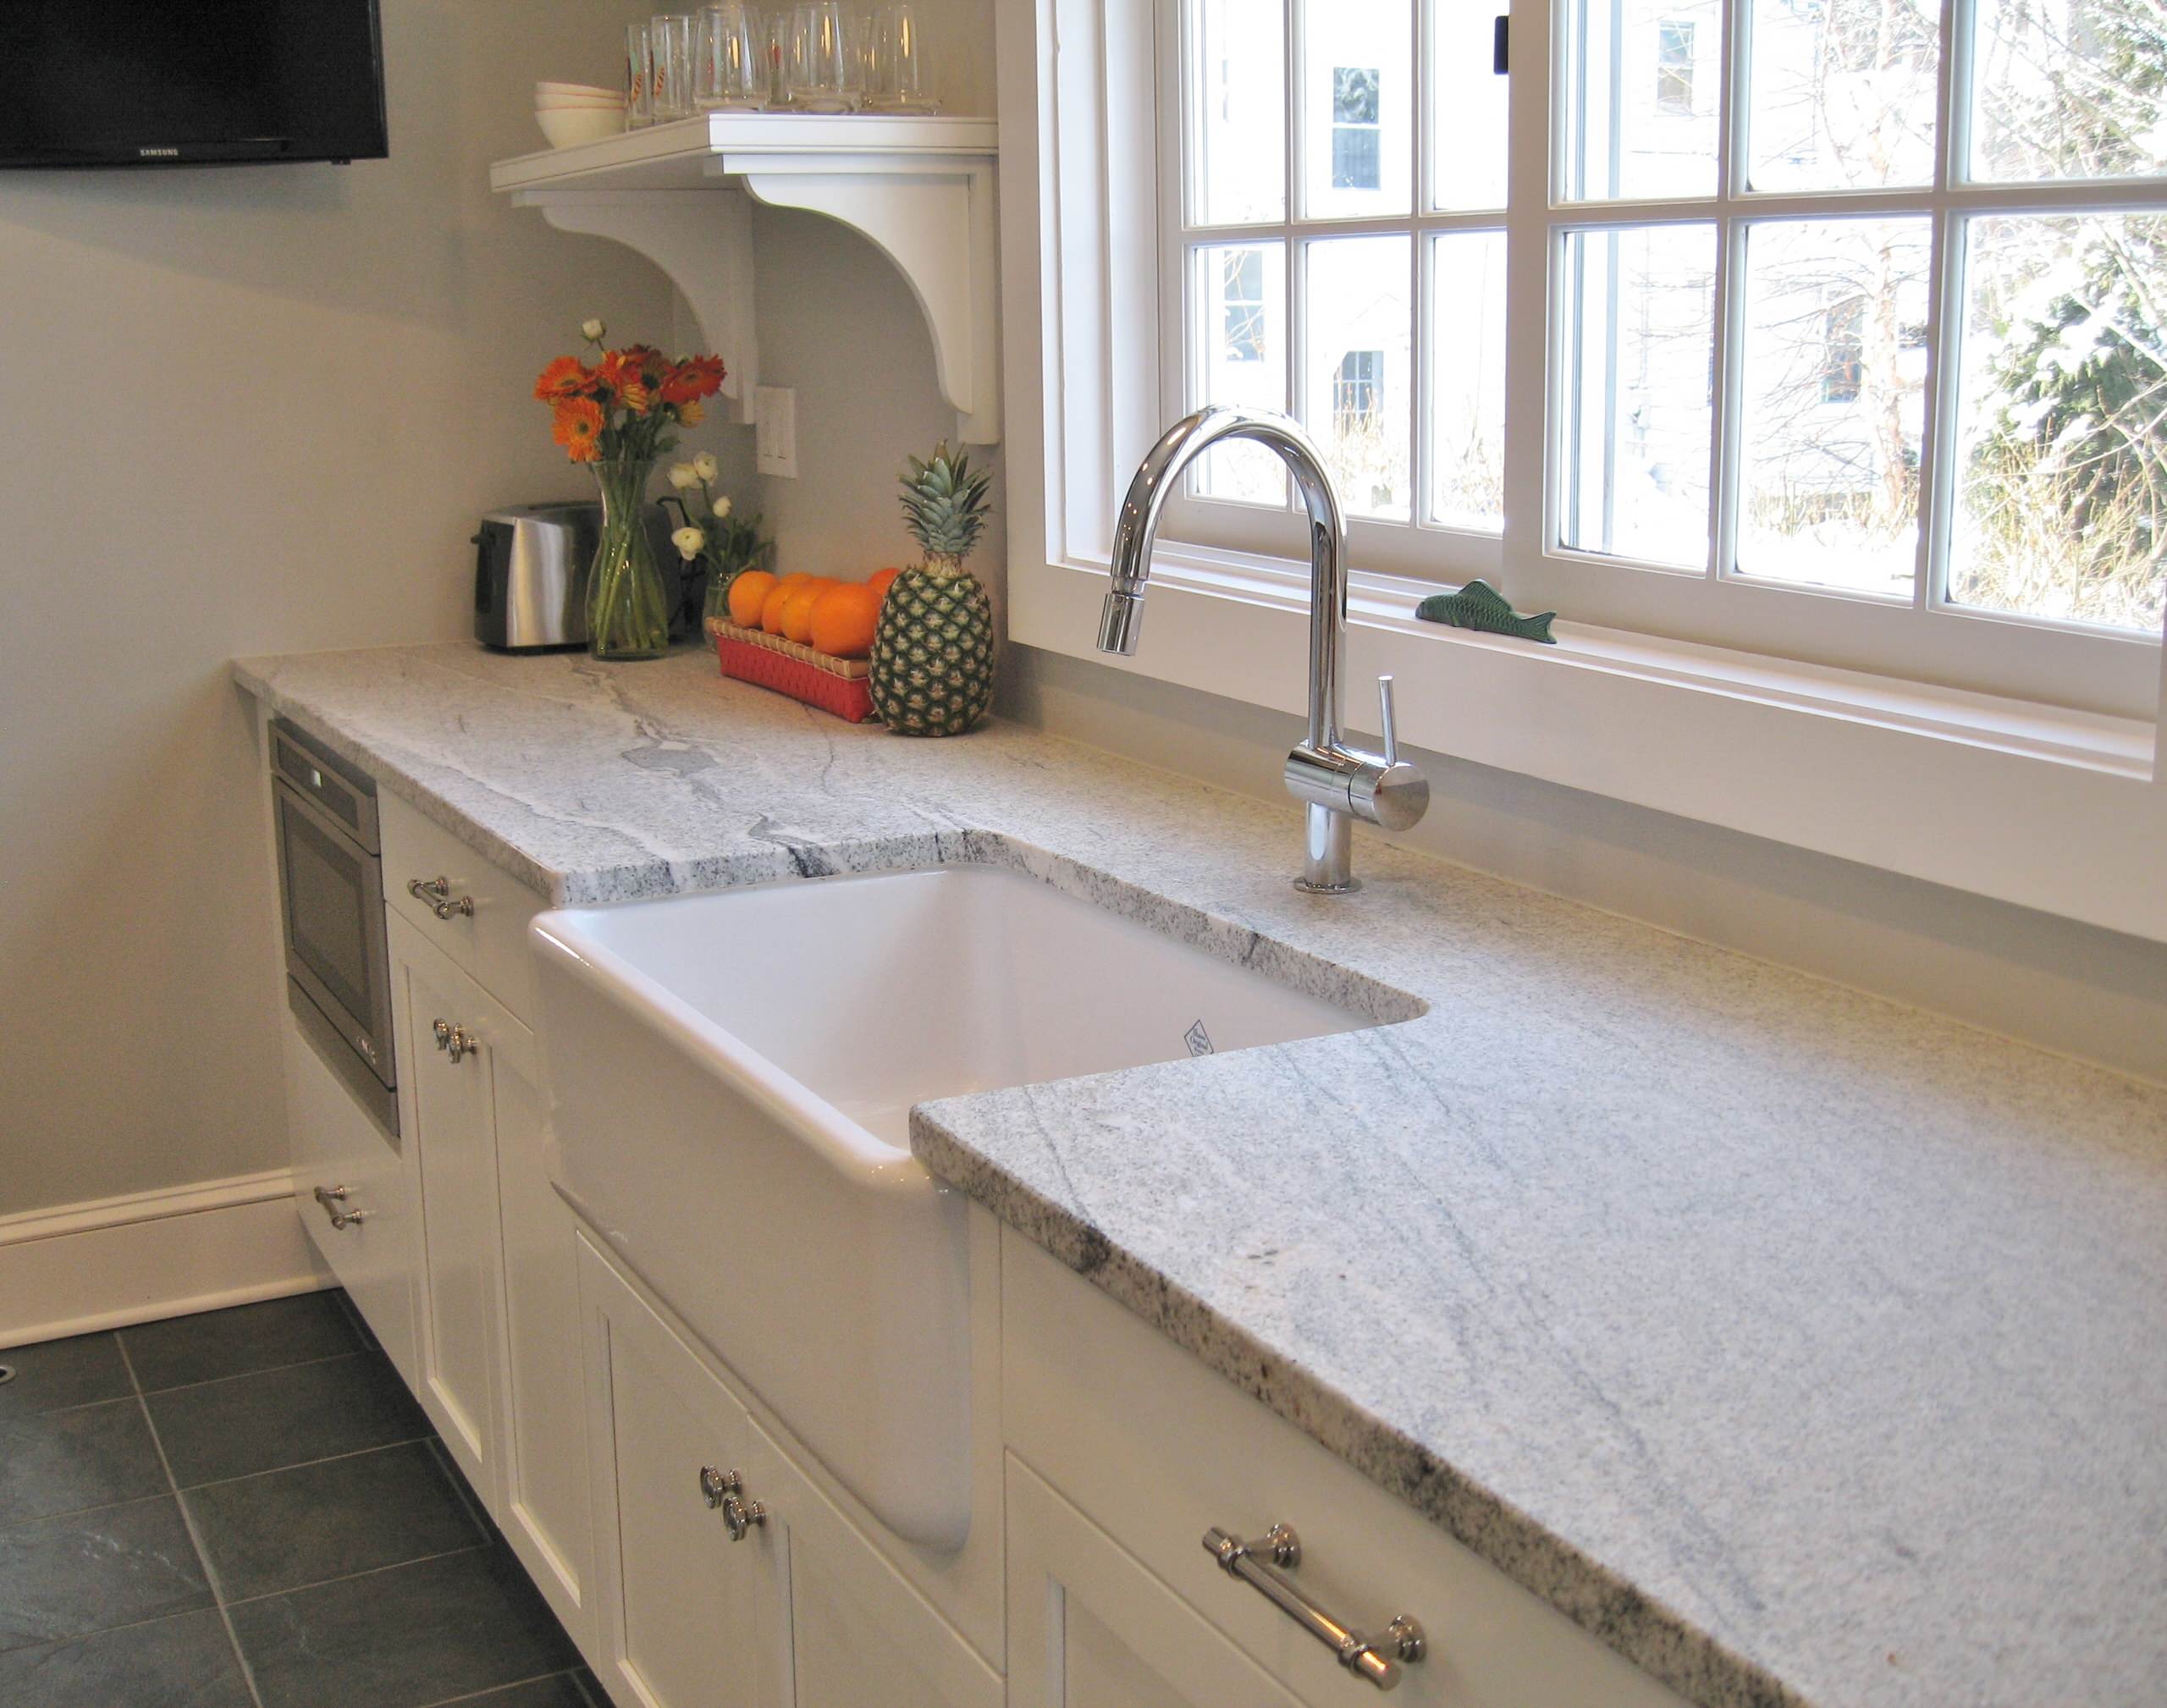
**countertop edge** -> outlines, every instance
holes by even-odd
[[[921,1105],[910,1116],[911,1150],[935,1177],[972,1199],[1243,1392],[1657,1681],[1705,1708],[1816,1708],[1810,1700],[1402,1432],[1268,1342],[1253,1336],[1106,1236],[1100,1229],[985,1159]]]

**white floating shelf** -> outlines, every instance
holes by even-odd
[[[958,410],[961,441],[990,444],[1000,438],[995,222],[997,122],[987,118],[720,113],[500,162],[491,168],[492,188],[539,211],[558,229],[612,239],[658,263],[682,292],[728,372],[723,391],[738,421],[748,421],[758,372],[750,221],[751,201],[823,213],[861,231],[888,256],[910,284],[930,329],[941,394]]]

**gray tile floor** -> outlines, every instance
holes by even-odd
[[[603,1694],[342,1294],[318,1293],[0,1353],[15,1376],[0,1386],[0,1708],[607,1708]]]

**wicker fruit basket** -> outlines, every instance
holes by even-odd
[[[765,631],[711,618],[706,626],[715,644],[722,675],[786,695],[854,724],[865,721],[873,714],[867,660],[837,658]]]

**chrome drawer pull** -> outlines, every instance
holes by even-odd
[[[1287,1524],[1275,1524],[1262,1538],[1249,1542],[1215,1527],[1204,1533],[1203,1545],[1228,1574],[1247,1582],[1333,1653],[1340,1664],[1384,1691],[1395,1688],[1402,1678],[1401,1662],[1420,1662],[1426,1655],[1426,1639],[1420,1624],[1409,1615],[1397,1615],[1380,1633],[1367,1637],[1336,1620],[1308,1599],[1284,1573],[1299,1566],[1302,1548],[1296,1533]]]
[[[709,1508],[721,1511],[731,1542],[742,1541],[752,1528],[765,1525],[767,1513],[764,1503],[742,1500],[742,1481],[737,1471],[722,1472],[712,1466],[702,1467],[699,1477],[700,1490]]]
[[[369,1212],[362,1209],[347,1209],[343,1207],[349,1198],[349,1189],[342,1184],[330,1188],[318,1186],[313,1189],[313,1198],[324,1210],[334,1229],[339,1231],[367,1219]]]
[[[407,886],[410,895],[427,905],[439,921],[448,921],[458,914],[471,917],[475,915],[475,904],[471,895],[451,896],[449,877],[440,876],[433,880],[411,879]]]

